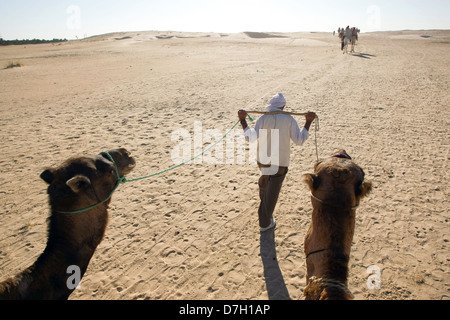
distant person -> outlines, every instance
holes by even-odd
[[[351,38],[352,34],[352,31],[348,25],[345,30],[345,38]]]

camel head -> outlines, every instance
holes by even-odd
[[[53,210],[67,211],[80,209],[94,204],[101,201],[107,197],[117,184],[117,176],[115,166],[117,166],[119,175],[123,176],[131,172],[135,165],[135,161],[126,149],[115,149],[108,152],[114,160],[114,164],[104,155],[72,157],[66,161],[59,167],[46,169],[40,176],[43,180],[49,184],[48,191],[50,198],[50,204]]]
[[[48,185],[49,202],[52,210],[50,221],[50,239],[56,228],[67,237],[72,236],[75,242],[83,242],[87,238],[95,239],[92,245],[96,246],[102,239],[108,218],[106,210],[111,199],[95,208],[82,213],[70,214],[65,213],[87,208],[103,201],[108,198],[118,183],[117,171],[121,178],[131,172],[135,166],[135,161],[127,150],[122,148],[108,151],[114,161],[114,163],[104,154],[93,156],[86,156],[72,157],[58,167],[46,169],[40,176]],[[70,223],[66,222],[70,219]]]
[[[309,188],[311,192],[312,212],[312,220],[304,242],[307,266],[307,280],[308,286],[304,293],[307,299],[347,299],[352,296],[347,287],[348,265],[355,224],[356,209],[359,205],[361,199],[370,193],[373,184],[365,178],[364,172],[344,150],[339,150],[330,157],[315,164],[314,173],[303,175],[303,181]]]
[[[345,150],[337,150],[331,157],[316,163],[314,169],[314,174],[304,174],[303,181],[309,188],[311,192],[317,199],[321,199],[323,203],[329,203],[336,207],[354,207],[358,205],[361,199],[370,193],[372,189],[372,185],[371,181],[365,180],[365,173],[357,164],[353,162],[351,157],[347,154]]]
[[[69,286],[69,267],[78,267],[78,281],[83,276],[94,253],[98,244],[102,241],[108,220],[108,214],[107,210],[111,194],[122,180],[123,176],[129,173],[135,166],[135,161],[126,149],[116,149],[94,156],[72,157],[58,167],[46,169],[40,176],[48,185],[49,200],[51,208],[47,244],[46,248],[33,265],[19,274],[0,283],[0,300],[5,299],[67,299],[74,290],[74,286]]]

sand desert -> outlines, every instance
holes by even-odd
[[[97,249],[79,288],[70,296],[72,300],[150,299],[234,300],[283,299],[302,300],[306,281],[306,267],[303,242],[311,217],[311,202],[308,188],[301,183],[302,173],[313,172],[317,146],[319,158],[323,159],[339,148],[345,149],[364,170],[367,178],[373,182],[373,192],[362,201],[358,210],[349,268],[349,288],[357,300],[450,299],[449,167],[450,163],[450,31],[422,30],[387,32],[361,33],[354,54],[342,54],[338,38],[331,33],[264,33],[250,32],[231,34],[148,31],[107,34],[64,43],[0,47],[0,133],[2,144],[0,156],[0,280],[4,279],[30,266],[45,248],[49,210],[45,184],[38,176],[47,167],[56,166],[73,155],[96,154],[109,149],[121,147],[128,149],[136,159],[137,166],[129,178],[150,174],[173,166],[172,153],[178,143],[171,138],[177,129],[194,134],[195,125],[201,122],[201,133],[211,130],[224,134],[237,122],[237,110],[263,110],[272,95],[282,91],[288,102],[285,111],[303,112],[315,111],[320,119],[320,129],[311,128],[309,140],[302,147],[291,145],[291,163],[274,215],[278,224],[274,232],[260,234],[257,217],[259,172],[256,165],[248,163],[209,163],[203,155],[198,163],[190,163],[151,178],[120,185],[110,204],[110,219],[104,240]],[[379,270],[379,288],[368,285],[372,270]],[[5,69],[10,61],[19,61],[23,67]],[[202,146],[206,147],[214,140],[203,138]],[[301,127],[305,119],[296,117]],[[226,139],[220,143],[226,149]]]

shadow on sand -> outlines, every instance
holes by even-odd
[[[376,57],[375,55],[364,53],[354,53],[351,55],[358,57],[366,59],[371,59],[371,57]]]
[[[275,231],[276,230],[272,229],[265,232],[261,233],[260,238],[260,252],[263,265],[264,269],[264,273],[268,295],[269,300],[291,300],[280,268],[278,264],[276,253],[275,238]]]

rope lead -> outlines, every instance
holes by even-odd
[[[86,208],[81,209],[73,211],[56,211],[63,214],[75,214],[85,212],[95,208],[103,204],[109,200],[117,189],[120,184],[124,184],[128,182],[132,182],[150,178],[151,177],[156,176],[175,169],[188,163],[203,155],[207,152],[214,147],[224,139],[233,131],[240,122],[239,119],[221,138],[200,153],[189,159],[179,164],[155,173],[131,179],[127,179],[126,177],[120,176],[117,165],[114,160],[112,156],[107,152],[102,152],[101,154],[106,157],[114,164],[115,172],[117,177],[117,181],[116,185],[106,199]],[[315,138],[317,160],[319,160],[318,156],[317,141],[317,135]],[[315,132],[319,131],[318,117],[317,119]],[[252,121],[255,121],[250,116],[247,111],[248,118]],[[295,114],[298,115],[306,115],[304,114]],[[254,113],[261,113],[259,112],[251,112]]]

